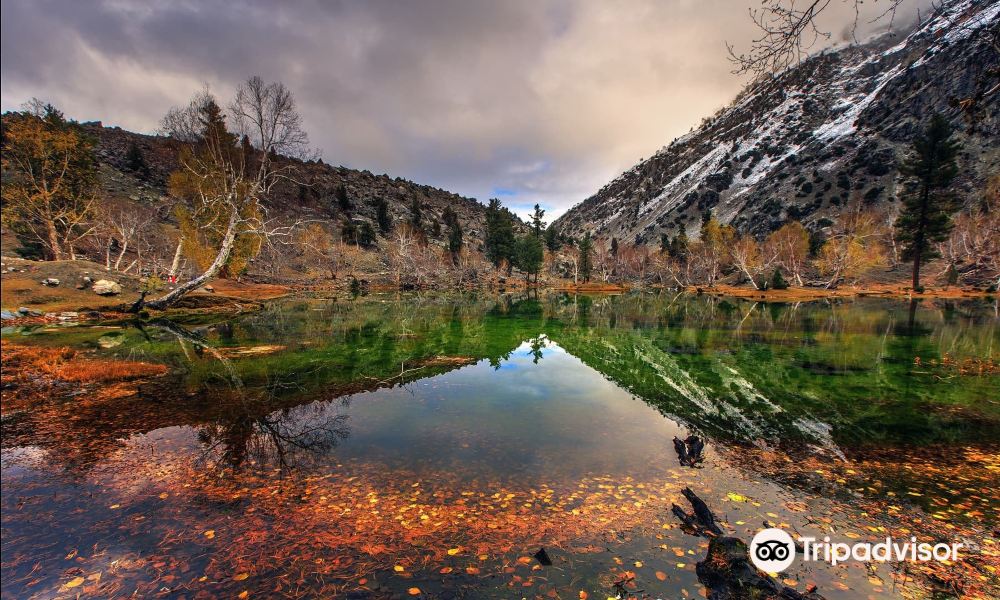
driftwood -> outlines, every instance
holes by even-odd
[[[717,523],[714,515],[705,502],[701,499],[689,488],[683,488],[682,493],[692,506],[694,513],[688,513],[674,503],[671,512],[680,519],[687,530],[694,534],[709,537],[720,536],[723,532]]]
[[[726,536],[713,538],[710,542],[706,558],[696,564],[696,570],[699,580],[706,588],[708,600],[826,600],[811,587],[805,594],[780,584],[777,580],[760,571],[750,562],[747,545],[741,539]]]
[[[674,447],[679,461],[682,466],[695,467],[704,461],[703,450],[704,452],[704,443],[698,436],[690,435],[686,439],[682,440],[675,436],[673,440]]]

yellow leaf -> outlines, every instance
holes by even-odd
[[[728,492],[727,496],[731,501],[736,502],[748,502],[749,498],[740,494],[732,492]]]
[[[73,588],[79,586],[86,580],[82,577],[78,576],[67,582],[63,585],[67,588]]]
[[[641,568],[643,565],[644,564],[640,561],[636,561],[635,560],[634,565],[637,568]]]
[[[402,566],[400,565],[396,565],[393,567],[395,572],[404,572],[405,570],[406,569]]]
[[[460,548],[452,548],[447,550],[447,554],[451,556],[453,556],[459,554],[460,550]]]
[[[213,530],[206,530],[203,535],[208,539],[213,539],[215,535],[215,531]]]
[[[421,594],[421,592],[420,588],[416,587],[412,587],[408,589],[408,591],[409,595],[414,596]]]
[[[232,578],[236,581],[241,581],[245,580],[249,577],[249,573],[241,573],[236,575]]]
[[[238,596],[238,598],[243,599],[247,598],[249,594],[247,590],[243,590]]]

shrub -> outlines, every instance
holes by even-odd
[[[776,290],[781,290],[788,289],[789,285],[783,276],[780,269],[776,268],[771,278],[770,287]]]

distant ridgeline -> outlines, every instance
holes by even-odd
[[[588,231],[597,236],[650,245],[659,245],[662,234],[672,237],[685,230],[689,237],[697,238],[702,214],[710,209],[722,223],[759,236],[795,219],[814,231],[828,225],[849,203],[890,206],[898,200],[898,164],[908,145],[935,112],[947,116],[962,147],[955,189],[967,205],[982,197],[986,177],[1000,173],[1000,66],[995,30],[1000,27],[1000,3],[978,0],[945,1],[944,7],[904,36],[884,36],[869,43],[819,54],[780,74],[751,84],[727,107],[703,121],[701,125],[635,166],[559,218],[554,225],[565,234],[578,236]]]

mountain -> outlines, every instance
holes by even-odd
[[[697,236],[702,212],[710,208],[723,223],[730,223],[742,231],[762,235],[790,219],[800,220],[812,229],[823,228],[850,201],[891,206],[896,200],[899,160],[920,128],[938,111],[951,119],[963,148],[956,187],[967,203],[980,197],[986,177],[1000,172],[1000,91],[995,87],[1000,81],[1000,3],[993,0],[961,0],[949,2],[901,39],[885,36],[869,43],[819,54],[778,75],[755,82],[742,91],[732,104],[611,182],[553,223],[564,234],[578,236],[587,231],[599,236],[648,244],[658,244],[661,233]]]

